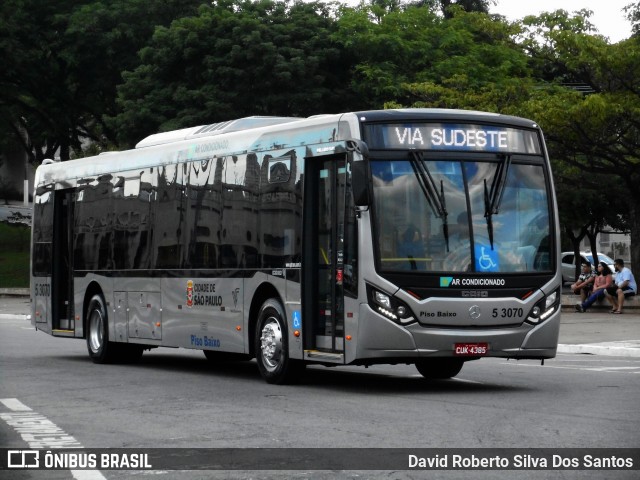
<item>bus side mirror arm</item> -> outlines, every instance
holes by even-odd
[[[357,207],[368,207],[371,202],[369,160],[369,151],[366,143],[360,140],[347,140],[348,151],[350,152],[351,161],[352,183],[354,202]]]

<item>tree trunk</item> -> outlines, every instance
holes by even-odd
[[[70,159],[70,148],[69,143],[70,142],[66,141],[64,143],[60,145],[60,160],[62,161],[66,161]]]
[[[590,250],[592,254],[594,261],[594,265],[592,265],[592,269],[595,269],[600,260],[597,254],[597,241],[596,243],[598,233],[598,229],[594,227],[589,229],[586,234],[590,244]]]
[[[570,240],[573,248],[574,254],[575,278],[577,279],[581,272],[580,248],[580,244],[582,240],[586,234],[587,230],[583,227],[580,231],[580,233],[576,236],[571,228],[565,225],[565,232],[567,236]]]

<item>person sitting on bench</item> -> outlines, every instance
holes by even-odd
[[[606,297],[613,307],[610,313],[621,314],[623,310],[624,301],[626,297],[635,295],[637,291],[637,285],[633,274],[629,268],[624,267],[624,262],[621,258],[614,261],[614,267],[617,272],[615,279],[615,285],[610,287],[606,291]]]

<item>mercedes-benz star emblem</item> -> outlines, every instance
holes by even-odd
[[[479,306],[475,305],[469,308],[469,316],[473,319],[478,319],[481,315],[481,310]]]

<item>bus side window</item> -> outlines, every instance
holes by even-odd
[[[150,267],[151,219],[152,209],[154,205],[152,201],[152,191],[155,186],[155,179],[152,172],[153,168],[148,169],[123,172],[123,189],[115,188],[119,183],[114,186],[113,197],[115,217],[114,222],[114,243],[113,256],[116,269],[146,269]]]
[[[300,185],[296,183],[299,176],[300,161],[294,149],[275,159],[270,153],[263,156],[260,174],[259,215],[259,230],[260,240],[258,246],[263,268],[284,268],[287,263],[296,263],[301,261],[301,225],[302,199]]]
[[[221,187],[224,176],[222,170],[226,159],[213,157],[188,163],[188,178],[185,178],[187,186],[186,223],[185,228],[186,232],[187,264],[194,268],[220,268],[219,252],[220,248],[220,225],[222,212]]]
[[[158,183],[154,229],[155,255],[155,268],[178,268],[182,266],[182,246],[185,217],[184,195],[185,189],[183,178],[183,169],[181,164],[161,166],[158,170]]]

